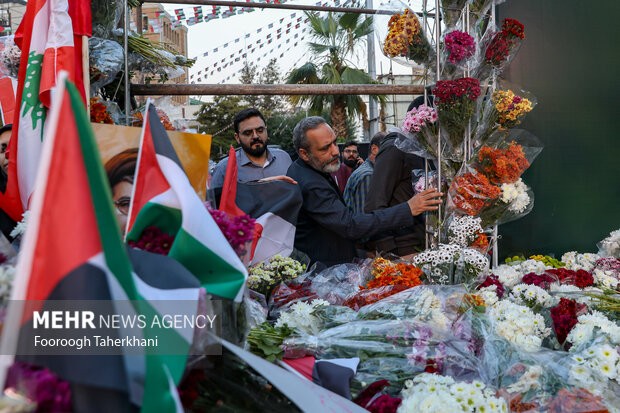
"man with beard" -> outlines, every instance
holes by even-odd
[[[289,155],[284,151],[277,149],[267,149],[268,135],[265,120],[261,112],[253,108],[246,108],[236,115],[233,122],[235,132],[234,136],[241,149],[237,149],[237,176],[239,181],[246,182],[281,176],[285,175],[292,161]],[[214,188],[223,186],[228,160],[227,156],[215,166],[210,186]]]
[[[354,141],[349,141],[344,145],[340,167],[336,172],[331,174],[332,177],[336,182],[341,192],[344,193],[348,180],[352,174],[352,172],[364,161],[359,157],[358,144]]]
[[[334,132],[323,118],[315,116],[304,119],[297,124],[293,132],[293,144],[300,158],[289,167],[287,175],[297,181],[303,197],[303,205],[298,217],[295,238],[295,248],[307,254],[310,258],[312,263],[319,262],[329,266],[352,261],[355,256],[355,241],[388,231],[413,225],[414,217],[426,211],[436,210],[442,194],[433,189],[429,189],[413,197],[403,204],[366,214],[354,214],[345,204],[338,187],[330,175],[340,168],[339,151]]]

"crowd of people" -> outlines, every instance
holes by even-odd
[[[238,180],[243,182],[271,179],[281,179],[289,182],[292,190],[300,190],[303,198],[296,225],[295,248],[309,257],[312,262],[320,262],[328,266],[344,263],[378,253],[390,253],[402,256],[408,256],[424,248],[424,223],[422,216],[423,212],[436,210],[443,194],[432,188],[414,195],[411,170],[424,168],[424,159],[401,151],[393,145],[398,133],[378,132],[371,140],[367,160],[359,156],[359,145],[352,140],[344,144],[341,153],[334,131],[322,117],[314,116],[301,120],[293,130],[293,143],[297,158],[294,162],[285,151],[268,147],[269,138],[264,116],[257,109],[249,108],[238,113],[234,119],[235,139],[240,147],[236,151]],[[228,156],[216,165],[209,186],[216,189],[223,185],[228,163]],[[412,105],[422,103],[415,101]]]

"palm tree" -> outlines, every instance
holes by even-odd
[[[357,69],[349,59],[358,45],[365,41],[366,36],[373,31],[371,17],[364,18],[359,14],[350,13],[338,14],[329,13],[324,17],[320,17],[317,13],[305,13],[309,19],[311,41],[309,45],[315,59],[291,71],[287,78],[287,84],[364,84],[377,83],[365,71]],[[337,138],[348,138],[346,125],[347,117],[354,114],[361,115],[365,126],[367,125],[366,105],[359,95],[305,95],[290,97],[291,103],[296,106],[302,103],[309,103],[309,111],[313,114],[320,114],[326,106],[330,108],[332,125]],[[385,100],[384,96],[373,97],[381,102]]]

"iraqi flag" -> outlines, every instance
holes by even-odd
[[[203,203],[193,189],[153,105],[147,102],[132,198],[127,226],[127,239],[137,242],[146,228],[150,226],[156,226],[164,232],[175,237],[168,255],[184,265],[200,282],[210,294],[240,301],[247,276],[247,270],[220,230]]]
[[[230,147],[227,169],[220,200],[219,209],[232,215],[246,214],[256,220],[254,238],[251,249],[251,265],[262,262],[277,254],[284,256],[289,256],[293,250],[297,218],[303,203],[303,198],[297,185],[280,180],[245,182],[237,182],[237,169],[236,152]]]
[[[60,377],[81,388],[100,389],[126,394],[125,399],[141,406],[143,411],[181,411],[176,386],[183,372],[192,336],[174,328],[166,329],[158,339],[179,350],[185,356],[165,357],[158,355],[127,356],[122,352],[103,356],[86,353],[52,355],[26,351],[34,343],[33,336],[41,331],[33,329],[33,311],[46,309],[57,300],[109,300],[112,311],[132,299],[129,309],[132,313],[150,316],[161,313],[162,300],[181,300],[187,304],[183,315],[196,315],[199,283],[183,274],[184,269],[173,260],[162,257],[159,262],[138,252],[132,258],[142,275],[138,276],[132,269],[113,210],[111,193],[87,114],[79,93],[75,86],[61,78],[46,133],[29,222],[20,253],[15,281],[0,344],[0,355],[20,354],[20,359],[50,368]],[[2,356],[0,384],[4,382],[4,375],[12,360],[11,356]],[[151,338],[151,330],[145,329],[143,338]],[[74,329],[63,329],[70,333]]]
[[[51,99],[51,91],[55,87],[58,74],[61,70],[67,71],[71,80],[75,81],[75,55],[73,25],[69,12],[69,0],[32,0],[27,2],[26,11],[15,37],[15,42],[22,50],[16,93],[16,108],[14,116],[12,137],[9,145],[10,157],[8,167],[8,175],[7,188],[4,194],[0,194],[0,206],[13,220],[20,221],[23,210],[27,210],[33,190],[40,157],[47,114]]]
[[[337,394],[350,400],[351,399],[350,386],[350,382],[355,374],[360,361],[360,358],[317,360],[311,356],[295,359],[283,359],[280,364],[289,370],[297,373],[309,380]]]

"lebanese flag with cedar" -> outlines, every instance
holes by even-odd
[[[73,23],[68,0],[29,0],[27,4],[25,14],[15,36],[15,42],[22,50],[16,94],[16,110],[14,115],[12,136],[9,145],[8,181],[5,193],[0,195],[0,207],[12,218],[17,221],[21,220],[22,211],[28,208],[34,185],[40,157],[47,113],[50,106],[52,89],[56,86],[59,71],[67,71],[71,80],[79,85],[83,84],[80,74],[76,72],[76,67],[80,65],[81,50],[75,50]],[[86,2],[82,5],[78,0],[73,0],[76,17],[75,25],[86,33],[90,20],[90,12],[85,12]],[[84,98],[84,90],[79,92]]]

